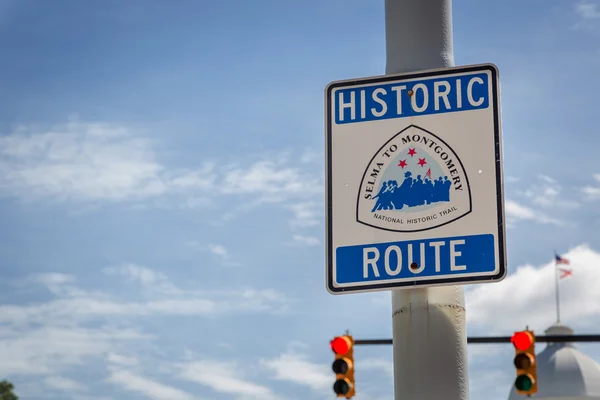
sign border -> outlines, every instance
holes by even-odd
[[[504,200],[504,191],[500,111],[499,96],[500,91],[499,78],[499,72],[497,66],[491,63],[462,66],[432,69],[415,72],[395,74],[337,81],[329,83],[325,90],[325,145],[326,163],[325,167],[326,183],[325,203],[326,225],[326,287],[329,293],[336,295],[340,294],[370,292],[398,289],[444,286],[455,284],[474,284],[486,282],[499,282],[507,276],[506,259],[506,242]],[[431,279],[415,281],[393,282],[378,284],[359,285],[339,287],[333,286],[333,260],[332,201],[332,130],[333,123],[332,103],[332,93],[334,89],[362,84],[384,83],[389,81],[436,77],[461,73],[481,72],[489,71],[491,75],[492,96],[494,100],[493,114],[494,122],[494,130],[497,201],[498,233],[497,239],[498,247],[499,269],[498,274],[475,277],[451,277],[440,279]]]

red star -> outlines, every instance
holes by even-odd
[[[425,158],[419,158],[419,160],[418,164],[422,167],[426,164],[428,163],[426,162]]]
[[[397,165],[403,168],[402,169],[406,166],[407,166],[407,164],[405,160],[400,160],[399,164]]]
[[[412,149],[409,149],[408,154],[409,155],[412,157],[413,156],[416,154],[417,154],[414,148],[410,148]]]

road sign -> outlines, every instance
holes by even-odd
[[[502,160],[498,71],[494,65],[485,64],[334,82],[326,87],[327,261],[327,289],[333,294],[443,285],[501,281],[506,276]]]

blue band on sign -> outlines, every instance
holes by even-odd
[[[427,278],[433,279],[437,276],[444,277],[487,272],[493,273],[496,269],[495,256],[494,235],[490,234],[433,239],[384,243],[340,247],[336,249],[336,280],[338,284],[358,283],[402,279]]]
[[[397,118],[419,116],[489,108],[489,76],[485,73],[478,73],[449,77],[442,77],[405,81],[388,84],[379,84],[336,90],[334,94],[333,103],[336,124],[343,124]]]

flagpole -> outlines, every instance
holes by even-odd
[[[556,259],[556,255],[555,258],[555,287],[556,307],[557,320],[557,324],[560,324],[560,308],[559,291],[559,287],[558,266],[558,262]],[[555,251],[555,255],[557,254]]]

